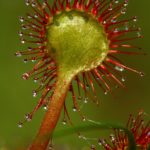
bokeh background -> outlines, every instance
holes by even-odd
[[[20,28],[20,24],[18,20],[18,17],[25,14],[28,11],[24,3],[24,0],[0,0],[0,150],[10,149],[11,150],[15,150],[22,147],[27,146],[31,141],[35,135],[40,124],[41,119],[44,114],[44,110],[41,109],[30,123],[26,123],[21,129],[17,127],[18,121],[23,119],[25,113],[30,112],[35,105],[38,99],[32,97],[32,90],[37,86],[31,81],[23,81],[21,78],[22,73],[23,73],[30,69],[33,64],[29,62],[30,63],[24,64],[22,58],[17,59],[14,55],[15,51],[24,49],[19,40],[18,32]],[[127,92],[121,89],[115,89],[114,91],[117,96],[113,98],[109,95],[101,94],[101,90],[97,89],[101,103],[99,107],[92,103],[84,104],[82,110],[86,116],[94,120],[99,121],[104,121],[116,123],[125,123],[130,113],[136,114],[140,109],[144,109],[146,113],[146,120],[149,119],[150,107],[150,56],[149,54],[146,56],[124,56],[122,57],[127,64],[145,72],[146,76],[141,77],[133,73],[125,72],[126,78],[125,84],[128,88]],[[149,19],[150,9],[149,10],[150,0],[130,0],[128,8],[127,16],[132,16],[137,15],[139,19],[138,20],[138,24],[142,29],[142,34],[144,35],[144,39],[138,40],[134,43],[142,47],[145,53],[149,53],[150,47],[150,23]],[[59,145],[65,147],[60,149],[69,150],[84,150],[89,149],[89,143],[93,142],[90,140],[84,141],[78,139],[77,135],[73,135],[65,137],[58,139],[54,139],[54,144]],[[79,121],[79,116],[70,109],[69,108],[70,115],[75,125],[79,125],[82,121]],[[97,132],[92,131],[87,136],[96,138],[105,136],[108,131],[104,132],[103,131]],[[67,99],[68,106],[72,108],[72,102],[70,94]],[[65,127],[60,122],[56,130],[59,130]],[[100,150],[103,148],[99,147],[97,148]]]

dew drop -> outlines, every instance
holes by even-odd
[[[128,0],[125,0],[124,5],[125,8],[128,4]]]
[[[137,22],[137,16],[134,16],[133,19],[134,22]]]
[[[23,36],[23,32],[19,31],[19,33],[18,33],[21,38]]]
[[[83,98],[80,96],[78,96],[78,100],[81,100]]]
[[[33,49],[34,48],[28,47],[28,51],[32,51]]]
[[[30,114],[25,114],[25,118],[29,123],[32,119],[32,115]]]
[[[79,133],[78,136],[79,139],[83,139],[86,140],[86,137],[83,135]]]
[[[76,112],[77,111],[76,107],[74,107],[72,108],[73,112]]]
[[[66,119],[63,119],[62,124],[64,125],[68,124],[67,123]]]
[[[89,85],[87,83],[86,88],[88,91],[89,89]]]
[[[144,72],[140,72],[140,76],[142,77],[146,75],[145,74]]]
[[[104,25],[107,23],[105,20],[101,23]]]
[[[123,76],[121,79],[122,82],[125,82],[126,80]]]
[[[83,116],[82,119],[83,122],[87,121],[86,120],[85,116]]]
[[[33,7],[37,6],[36,5],[35,1],[34,3],[33,1],[31,5],[33,6],[31,7]]]
[[[19,128],[22,128],[23,127],[23,123],[21,122],[19,122],[18,125]]]
[[[111,5],[110,5],[108,9],[109,11],[113,11],[111,10],[113,9]]]
[[[25,3],[28,7],[30,3],[29,0],[25,0]]]
[[[96,150],[96,149],[95,145],[91,145],[91,150]]]
[[[139,38],[142,37],[141,33],[139,32],[137,32],[137,35]]]
[[[123,72],[124,70],[124,68],[119,66],[115,66],[115,69],[118,71]]]
[[[104,139],[99,139],[98,143],[101,147],[104,143],[105,145],[105,143]]]
[[[47,85],[46,88],[47,91],[50,91],[52,86]]]
[[[33,38],[33,33],[29,33],[30,38]]]
[[[23,79],[26,80],[29,78],[29,74],[28,73],[24,73],[22,76]]]
[[[138,27],[138,31],[141,31],[141,29],[142,28]]]
[[[95,78],[98,80],[100,80],[100,78],[98,77]]]
[[[27,14],[28,19],[32,19],[32,16],[29,14]]]
[[[53,150],[53,147],[51,143],[48,147],[48,150]]]
[[[33,28],[36,28],[36,25],[32,25]]]
[[[79,133],[78,138],[81,139],[82,137],[81,133],[80,135]]]
[[[113,32],[115,33],[119,32],[119,29],[117,28],[115,28]]]
[[[37,18],[38,18],[38,14],[34,14],[34,17]]]
[[[28,27],[25,25],[23,25],[21,26],[23,30],[26,30]]]
[[[130,30],[129,29],[128,25],[126,25],[125,28],[126,31]]]
[[[21,52],[16,52],[15,55],[17,57],[21,57],[22,56]]]
[[[88,102],[88,98],[87,96],[84,100],[84,103],[87,104]]]
[[[98,144],[98,145],[102,146],[102,143],[99,139]]]
[[[120,2],[117,0],[115,0],[115,3],[118,4]]]
[[[112,24],[113,23],[117,22],[117,20],[113,18],[111,20]]]
[[[126,8],[124,8],[121,10],[121,14],[125,14],[126,12]]]
[[[104,94],[107,95],[108,93],[108,91],[105,91]]]
[[[28,62],[28,59],[24,59],[23,62],[26,63]]]
[[[37,96],[37,92],[35,91],[33,91],[33,97],[36,97]]]
[[[123,129],[119,129],[119,132],[124,132],[124,130]]]
[[[43,7],[46,7],[47,6],[46,2],[43,2]]]
[[[115,136],[112,134],[109,136],[111,141],[114,142],[115,140]]]
[[[43,107],[43,108],[46,112],[48,110],[48,106],[45,104]]]
[[[22,22],[22,24],[25,20],[23,17],[19,17],[20,22]]]
[[[21,42],[23,44],[25,44],[25,41],[22,37]]]
[[[33,56],[31,60],[33,63],[36,62],[36,58],[34,57]]]
[[[41,86],[44,86],[44,82],[42,80],[40,83]]]
[[[83,135],[77,136],[81,139],[86,140],[88,139]]]
[[[34,77],[34,83],[37,83],[38,79],[37,77]]]

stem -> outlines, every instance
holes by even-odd
[[[52,97],[48,106],[48,110],[45,115],[40,128],[36,137],[31,145],[28,150],[46,150],[46,149],[48,145],[54,129],[55,129],[57,123],[63,106],[66,98],[67,92],[68,91],[71,79],[68,79],[67,75],[65,79],[64,75],[63,77],[59,77],[56,83],[56,84],[53,96]]]

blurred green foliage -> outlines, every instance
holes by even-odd
[[[15,149],[21,145],[25,145],[30,142],[35,135],[40,124],[44,111],[40,110],[34,117],[33,121],[24,125],[23,129],[19,129],[17,126],[18,121],[23,118],[25,113],[31,111],[35,105],[39,98],[33,98],[31,91],[37,86],[31,81],[22,81],[21,77],[22,73],[23,73],[30,69],[32,65],[32,63],[24,64],[22,60],[19,59],[14,56],[15,51],[21,50],[25,48],[20,44],[18,36],[18,32],[20,28],[20,24],[18,20],[18,17],[25,14],[28,11],[25,5],[23,0],[0,0],[0,85],[0,131],[0,150],[4,150],[3,147],[8,146],[11,150]],[[125,72],[127,78],[125,83],[127,87],[127,91],[120,89],[116,89],[115,92],[117,96],[113,98],[109,95],[106,96],[97,88],[99,95],[100,103],[101,101],[100,107],[94,106],[96,105],[91,103],[86,104],[82,110],[88,117],[98,121],[104,121],[125,123],[130,113],[137,113],[140,109],[144,109],[144,110],[148,115],[150,112],[149,106],[150,104],[150,62],[150,56],[149,55],[145,56],[123,56],[124,61],[131,66],[138,68],[146,73],[146,77],[141,77],[133,73]],[[127,15],[132,16],[137,15],[139,19],[138,24],[142,29],[142,34],[144,35],[144,39],[133,42],[137,45],[141,46],[146,53],[149,53],[150,24],[149,17],[149,9],[150,1],[146,0],[145,1],[137,0],[130,0]],[[54,140],[57,145],[64,145],[64,150],[80,150],[80,149],[84,150],[89,149],[87,143],[78,139],[76,135]],[[76,126],[79,122],[79,116],[75,114],[69,108],[70,115]],[[107,131],[103,132],[89,132],[90,136],[96,137],[100,136],[101,138]],[[72,106],[72,102],[70,94],[67,99],[68,105],[69,107]],[[63,128],[63,124],[59,124],[56,130]]]

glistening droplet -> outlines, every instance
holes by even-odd
[[[27,114],[26,113],[25,118],[28,122],[32,120],[32,115],[31,114]]]
[[[88,98],[87,96],[84,100],[85,105],[87,102],[88,104]]]
[[[33,91],[33,97],[36,97],[37,96],[37,92],[35,91]]]
[[[68,124],[67,123],[66,119],[63,119],[62,124],[64,125]]]
[[[23,79],[26,80],[29,78],[29,74],[28,73],[24,73],[22,76]]]
[[[18,125],[19,128],[22,128],[23,127],[23,123],[21,122],[19,122]]]
[[[124,68],[119,66],[115,66],[115,69],[118,71],[123,72],[124,70]]]
[[[142,77],[146,75],[145,74],[144,72],[140,72],[140,76]]]
[[[75,113],[77,111],[76,107],[73,107],[72,109]]]
[[[48,110],[48,106],[45,104],[43,107],[43,108],[46,112]]]
[[[22,56],[21,52],[16,52],[15,55],[17,57],[21,57]]]
[[[95,145],[91,145],[91,150],[96,150],[96,149]]]

